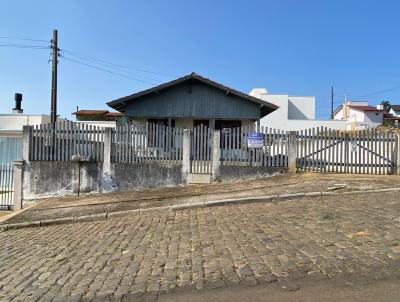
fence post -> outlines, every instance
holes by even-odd
[[[104,140],[103,159],[103,174],[107,174],[110,175],[111,173],[111,166],[112,138],[112,132],[113,128],[107,127],[104,130]]]
[[[220,138],[220,130],[214,130],[213,132],[212,151],[212,177],[213,181],[216,181],[220,176],[220,170],[221,160],[220,162],[221,157]]]
[[[400,134],[397,134],[396,147],[397,150],[394,152],[398,152],[396,154],[396,174],[399,175],[400,175]]]
[[[183,132],[183,142],[182,161],[182,177],[184,182],[186,182],[190,169],[190,129],[184,129]]]
[[[22,160],[26,161],[24,162],[29,162],[29,153],[31,141],[31,129],[34,127],[25,125],[26,126],[23,126],[22,148]]]
[[[33,127],[28,125],[24,125],[22,135],[22,159],[14,161],[14,197],[13,195],[14,210],[21,210],[23,207],[23,184],[24,170],[29,174],[31,173],[29,166],[30,147],[32,143],[31,138],[32,140],[32,135],[31,135]],[[30,175],[25,176],[29,179]]]
[[[296,173],[297,169],[297,146],[296,131],[289,131],[288,134],[288,168],[289,172],[294,173]]]
[[[22,172],[24,161],[22,160],[16,160],[13,162],[14,166],[14,193],[13,197],[14,211],[17,211],[22,209],[22,192],[23,194],[22,185],[22,179],[23,175]]]

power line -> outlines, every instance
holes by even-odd
[[[23,41],[27,41],[44,42],[49,43],[50,41],[42,39],[38,39],[22,38],[14,37],[4,36],[0,36],[0,39],[16,40]]]
[[[89,67],[105,72],[123,77],[138,81],[144,83],[153,85],[157,85],[157,83],[152,82],[128,76],[124,74],[108,70],[94,65],[88,64],[84,62],[80,61],[61,55],[60,57],[66,60]]]
[[[129,68],[125,66],[105,61],[105,60],[95,58],[82,54],[72,51],[64,49],[60,50],[64,52],[74,56],[79,57],[82,59],[90,60],[94,62],[98,62],[112,66],[120,68],[120,69],[129,70]],[[144,69],[135,68],[136,71],[138,71],[166,77],[175,78],[179,76],[175,75],[164,73],[152,71]]]
[[[399,89],[400,89],[400,86],[396,86],[391,88],[380,90],[366,94],[358,96],[353,97],[355,98],[362,98],[370,96],[378,95],[383,93],[393,91]]]
[[[18,44],[12,43],[8,43],[6,44],[2,43],[1,42],[0,47],[5,47],[20,48],[37,49],[49,49],[50,47],[50,46],[32,45]]]
[[[138,77],[146,78],[146,79],[154,82],[161,83],[159,80],[151,77],[145,76],[135,73],[131,72],[121,65],[111,63],[98,59],[91,58],[83,55],[79,55],[63,49],[61,49],[62,54],[63,53],[68,53],[68,54],[79,58],[95,64],[105,66],[105,67],[121,71],[128,74]]]

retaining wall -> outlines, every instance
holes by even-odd
[[[224,165],[220,165],[220,178],[223,182],[228,181],[246,180],[250,179],[270,177],[273,176],[288,173],[288,168],[276,167],[254,166],[244,166]]]
[[[111,163],[110,169],[110,173],[103,173],[103,163],[83,162],[79,164],[75,162],[32,161],[24,163],[22,187],[24,201],[37,199],[42,197],[55,196],[73,195],[77,194],[79,186],[81,193],[110,192],[162,186],[173,186],[183,184],[182,171],[182,165],[163,165],[155,163],[137,164],[139,163]],[[79,171],[80,166],[80,188],[78,183]]]
[[[76,195],[78,192],[78,187],[81,193],[92,193],[124,191],[145,188],[168,186],[174,186],[186,184],[185,174],[182,171],[182,164],[138,163],[111,163],[109,171],[104,172],[103,163],[85,162],[79,163],[73,162],[31,161],[24,163],[22,179],[22,192],[24,202],[50,196],[55,196]],[[266,177],[282,174],[287,172],[287,168],[280,168],[256,166],[226,166],[222,165],[220,168],[220,175],[219,180],[226,181],[233,181]],[[79,168],[80,170],[80,183],[78,182],[79,176]]]

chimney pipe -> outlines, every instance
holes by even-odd
[[[20,93],[15,93],[15,108],[13,108],[13,113],[19,113],[19,114],[23,113],[23,110],[21,105],[22,101],[22,94]]]

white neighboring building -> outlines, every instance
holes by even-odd
[[[390,108],[389,114],[391,114],[396,117],[400,117],[400,105],[391,105],[391,110]]]
[[[278,106],[280,108],[271,113],[260,120],[260,125],[266,127],[290,131],[295,131],[317,127],[325,127],[337,130],[346,130],[348,124],[344,121],[336,120],[315,120],[315,97],[311,96],[290,96],[287,94],[269,94],[265,88],[254,88],[250,93],[250,95]]]
[[[22,129],[24,125],[30,125],[32,126],[50,122],[50,115],[36,115],[12,113],[13,114],[0,114],[0,136],[17,137],[22,137]]]
[[[50,116],[42,114],[38,115],[27,114],[23,114],[23,110],[21,105],[22,101],[22,94],[16,92],[15,97],[15,106],[10,113],[0,113],[0,137],[22,137],[22,132],[23,126],[28,125],[34,126],[39,125],[45,123],[50,123]]]
[[[371,106],[367,102],[357,101],[352,101],[346,100],[343,104],[338,107],[334,112],[334,120],[347,121],[347,130],[361,130],[373,128],[378,126],[382,124],[384,120],[384,115],[386,111],[378,105],[377,107]]]

